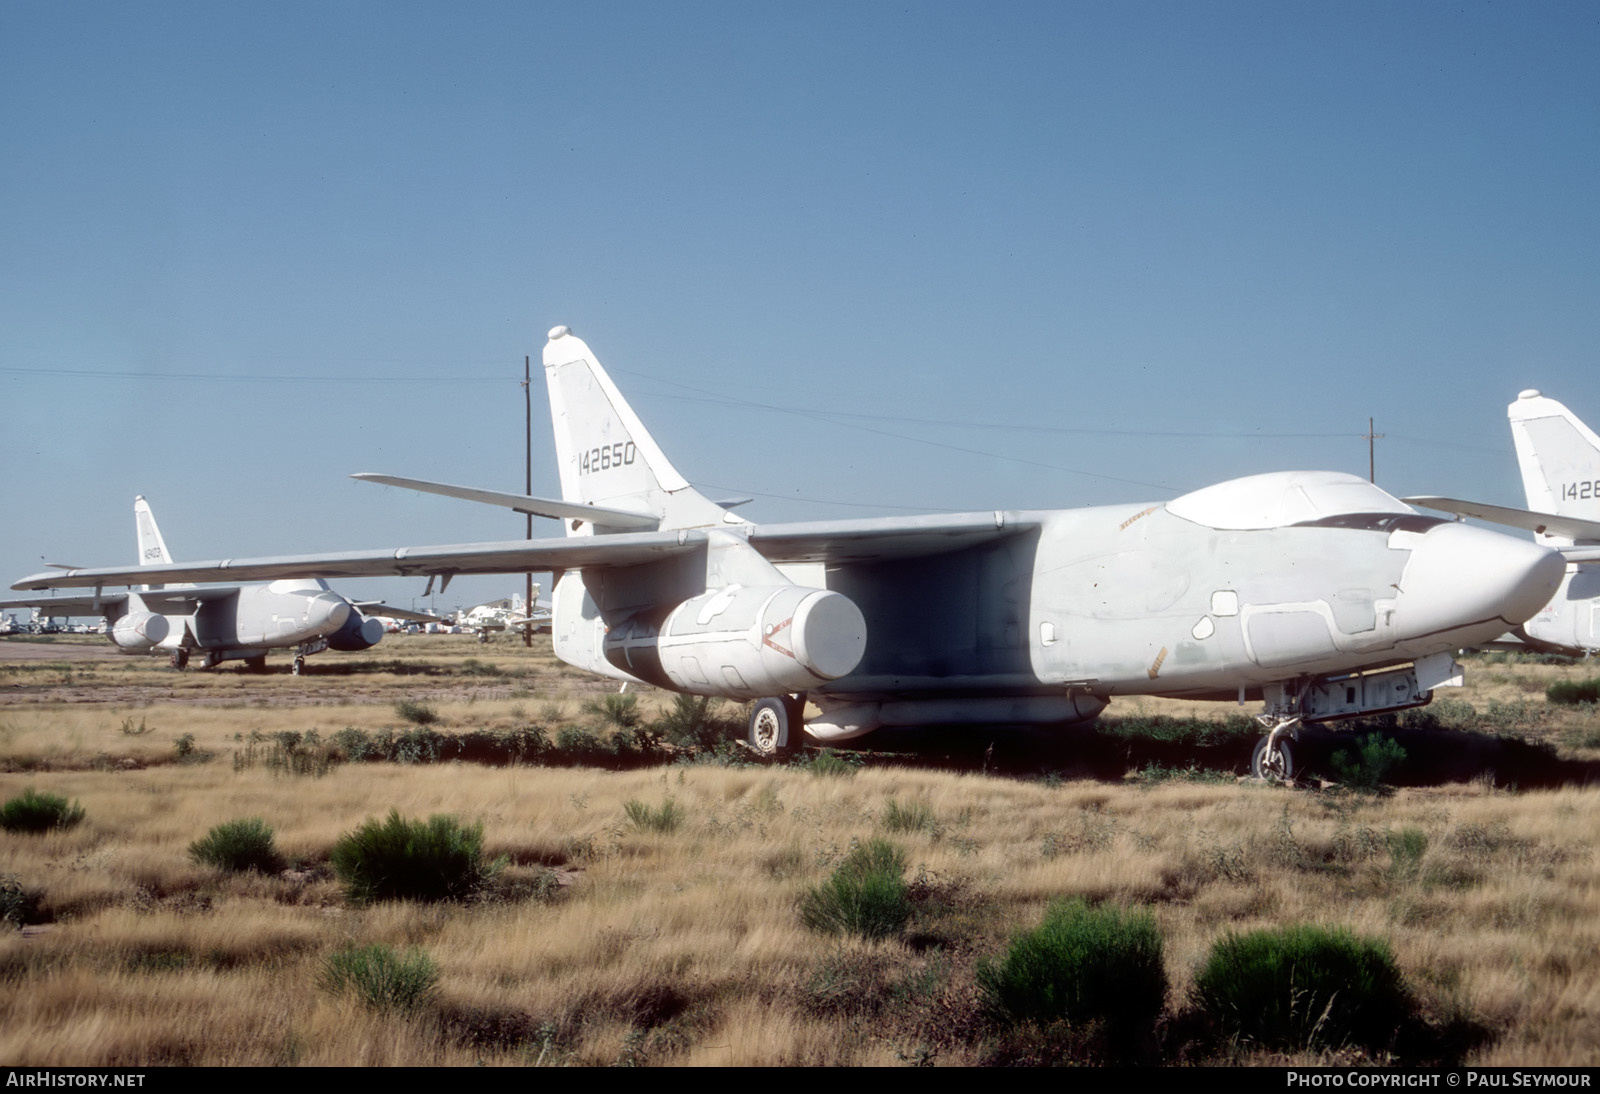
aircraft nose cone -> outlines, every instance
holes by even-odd
[[[1558,588],[1566,566],[1560,554],[1529,541],[1456,523],[1429,528],[1414,549],[1401,577],[1398,622],[1406,637],[1421,637],[1465,629],[1475,633],[1456,636],[1463,644],[1485,640],[1528,620],[1550,601]]]

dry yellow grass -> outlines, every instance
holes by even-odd
[[[88,818],[69,832],[0,836],[0,866],[35,896],[42,928],[0,935],[0,1057],[15,1065],[292,1064],[819,1064],[978,1063],[995,1058],[996,1038],[979,1020],[973,967],[1062,895],[1151,908],[1166,939],[1170,1013],[1187,1009],[1196,964],[1225,932],[1298,922],[1343,926],[1389,940],[1427,1019],[1466,1018],[1483,1030],[1468,1059],[1481,1064],[1594,1064],[1600,1055],[1600,912],[1593,849],[1600,844],[1600,792],[1584,787],[1515,794],[1477,783],[1418,788],[1378,798],[1220,782],[1019,780],[905,767],[868,767],[852,777],[820,777],[800,768],[681,765],[631,771],[458,764],[342,764],[317,777],[231,762],[251,731],[397,727],[396,698],[427,694],[450,730],[577,716],[584,697],[537,655],[507,654],[519,667],[504,696],[460,695],[483,684],[461,666],[483,649],[428,650],[436,676],[359,677],[363,702],[256,704],[232,699],[250,677],[194,685],[212,701],[8,701],[0,709],[0,801],[30,786],[82,801]],[[445,812],[483,823],[488,852],[507,863],[487,898],[464,905],[348,905],[325,865],[338,836],[392,808],[409,817]],[[795,903],[859,841],[882,835],[902,845],[925,899],[909,940],[871,943],[818,936],[801,926]],[[317,988],[323,958],[349,942],[423,947],[441,970],[436,1002],[413,1015],[376,1015]],[[222,820],[262,816],[297,869],[278,877],[224,875],[189,861],[187,845]],[[642,832],[625,820],[628,800],[657,805],[670,796],[685,815],[675,832]],[[914,831],[886,831],[889,801],[924,807],[932,822]],[[1555,741],[1591,732],[1585,711],[1541,722]],[[185,733],[209,761],[178,763],[173,742]],[[258,681],[287,698],[311,694],[281,676]],[[1541,702],[1540,693],[1496,680],[1490,686]],[[151,728],[142,736],[121,731],[128,717]]]

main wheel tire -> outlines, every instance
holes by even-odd
[[[777,756],[787,750],[792,736],[798,732],[802,723],[803,700],[787,697],[761,699],[753,709],[749,720],[748,741],[754,750],[764,756]]]
[[[1251,770],[1253,777],[1259,780],[1283,783],[1292,782],[1295,770],[1292,753],[1287,739],[1279,738],[1271,756],[1267,755],[1270,737],[1263,737],[1256,746],[1252,755]]]
[[[297,655],[293,660],[291,668],[292,675],[297,676],[301,675],[305,664],[305,658]]]
[[[189,657],[188,649],[179,649],[174,651],[171,655],[170,663],[172,668],[179,671],[185,670],[187,666]]]

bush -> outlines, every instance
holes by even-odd
[[[261,818],[245,818],[222,823],[212,828],[204,838],[189,845],[189,856],[197,863],[235,872],[254,870],[264,873],[274,873],[281,869],[282,861],[275,848],[273,830]]]
[[[602,726],[609,726],[618,730],[634,728],[642,723],[642,716],[638,708],[638,696],[633,694],[617,694],[613,693],[584,703],[582,708],[585,713],[597,719]]]
[[[1153,918],[1148,912],[1126,913],[1114,907],[1090,908],[1082,899],[1053,903],[1039,927],[1015,936],[1004,958],[979,965],[978,979],[993,1012],[1007,1019],[1045,1023],[1062,1018],[1073,1026],[1102,1021],[1112,1041],[1126,1041],[1151,1030],[1164,1005],[1167,983],[1163,960],[1163,941]]]
[[[413,947],[402,955],[389,946],[374,944],[362,947],[352,946],[339,950],[324,959],[319,983],[330,994],[353,994],[373,1010],[387,1012],[412,1010],[427,1001],[434,991],[438,978],[437,966],[422,950]]]
[[[1545,692],[1548,702],[1562,704],[1595,703],[1600,701],[1600,678],[1592,678],[1587,680],[1577,681],[1558,681],[1550,685]]]
[[[65,797],[56,794],[36,792],[31,786],[20,795],[7,801],[0,808],[0,827],[7,831],[38,833],[54,829],[72,828],[83,820],[86,812],[77,801],[69,803]]]
[[[1196,980],[1197,1004],[1229,1033],[1272,1047],[1295,1048],[1318,1046],[1335,1048],[1351,1043],[1370,1048],[1384,1047],[1409,1012],[1410,1002],[1388,946],[1382,941],[1360,938],[1348,932],[1304,925],[1227,936],[1214,945]]]
[[[672,707],[662,712],[651,724],[652,730],[674,745],[712,750],[728,739],[728,726],[717,715],[718,701],[710,697],[681,694],[674,695]]]
[[[807,764],[802,765],[811,775],[825,777],[852,777],[858,770],[857,766],[842,759],[830,750],[822,750]]]
[[[400,700],[395,703],[394,708],[398,717],[407,722],[420,726],[427,726],[435,724],[439,721],[439,715],[434,708],[425,703],[408,700]]]
[[[330,862],[351,900],[361,903],[392,899],[455,900],[468,896],[490,877],[494,869],[483,861],[481,824],[467,826],[448,815],[433,815],[426,821],[402,819],[394,809],[384,821],[370,819],[335,843]]]
[[[1342,749],[1333,755],[1331,762],[1339,781],[1354,789],[1373,791],[1379,789],[1390,770],[1404,761],[1407,755],[1405,749],[1397,743],[1379,734],[1369,734],[1361,739],[1356,754]]]
[[[865,845],[856,845],[826,883],[808,890],[801,898],[800,915],[807,928],[826,933],[853,933],[868,938],[884,938],[900,933],[911,916],[912,908],[904,875],[906,861],[902,850],[883,840],[874,840]]]
[[[935,831],[938,826],[931,808],[924,801],[912,800],[903,806],[895,799],[891,798],[885,804],[881,819],[885,829],[896,832]]]
[[[664,833],[674,831],[684,817],[684,810],[677,805],[672,797],[668,796],[660,807],[654,809],[646,804],[637,800],[630,800],[623,805],[627,818],[634,827],[642,831],[652,831]]]

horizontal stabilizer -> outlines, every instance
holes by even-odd
[[[107,615],[120,608],[127,600],[126,594],[117,593],[99,597],[79,596],[49,597],[0,601],[0,610],[38,608],[43,616],[50,618],[63,618]]]
[[[528,514],[561,520],[585,520],[602,527],[635,531],[654,530],[659,526],[659,518],[643,512],[605,507],[373,473],[355,473],[352,478],[501,507]]]
[[[1473,502],[1444,497],[1420,496],[1401,499],[1409,504],[1474,518],[1542,534],[1550,534],[1584,540],[1600,540],[1600,521]]]

